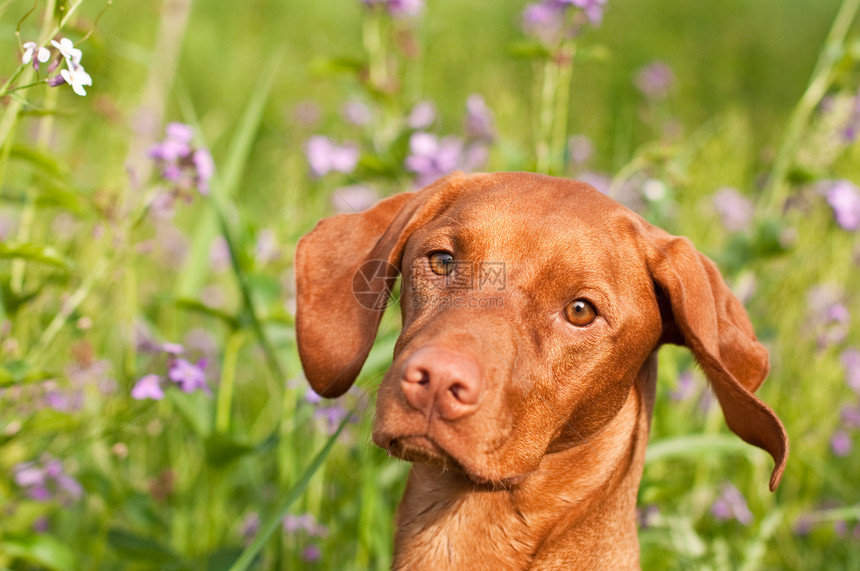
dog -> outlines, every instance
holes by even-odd
[[[685,238],[672,236],[584,183],[532,173],[452,174],[421,190],[393,195],[364,212],[327,217],[299,241],[295,261],[297,304],[297,345],[307,380],[320,396],[335,397],[350,389],[370,350],[385,306],[400,273],[402,330],[394,349],[393,362],[379,385],[372,440],[393,455],[413,463],[396,517],[394,569],[460,570],[637,569],[639,558],[635,508],[655,396],[657,350],[666,343],[687,346],[704,371],[731,430],[747,442],[767,451],[775,461],[769,484],[774,491],[783,475],[789,448],[786,431],[776,414],[753,394],[769,371],[767,351],[757,340],[745,309],[725,284],[718,268]]]

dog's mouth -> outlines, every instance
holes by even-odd
[[[511,487],[519,484],[527,478],[529,474],[523,474],[506,477],[499,477],[483,473],[462,463],[430,438],[424,435],[413,435],[393,438],[388,443],[387,449],[390,454],[408,462],[433,464],[445,470],[449,470],[461,473],[475,484],[488,486],[494,489]]]
[[[427,436],[421,435],[406,436],[393,438],[388,443],[387,449],[390,454],[409,462],[417,462],[440,463],[447,468],[449,466],[461,468],[458,462],[448,453]]]

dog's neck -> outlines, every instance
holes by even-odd
[[[494,490],[486,486],[478,486],[459,473],[424,464],[413,465],[398,513],[393,569],[554,569],[562,562],[565,569],[636,569],[640,566],[635,512],[637,492],[642,473],[655,390],[656,353],[643,366],[625,404],[612,421],[582,444],[544,457],[537,471],[520,484],[511,488]]]

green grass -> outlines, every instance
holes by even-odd
[[[544,59],[524,48],[519,16],[525,3],[431,1],[420,20],[399,27],[382,18],[382,48],[392,57],[392,89],[376,89],[366,81],[368,17],[357,0],[194,2],[186,23],[158,3],[113,2],[99,18],[103,2],[82,2],[60,32],[80,43],[93,84],[81,98],[67,86],[22,88],[0,100],[0,201],[0,559],[0,569],[387,569],[391,562],[393,516],[409,468],[369,442],[375,388],[387,367],[400,324],[396,309],[384,315],[377,343],[353,391],[336,403],[352,413],[334,441],[318,410],[333,403],[310,404],[295,347],[292,262],[297,239],[332,211],[334,189],[350,184],[371,184],[381,196],[412,189],[412,178],[402,165],[409,148],[401,120],[416,102],[430,99],[439,109],[433,133],[460,135],[467,96],[481,93],[494,113],[497,136],[490,148],[487,170],[535,169]],[[679,374],[696,368],[685,349],[663,348],[650,452],[639,500],[653,514],[640,534],[645,569],[860,569],[860,460],[858,432],[849,432],[856,449],[842,457],[830,445],[844,405],[859,405],[838,358],[845,348],[859,346],[860,234],[840,228],[815,183],[835,179],[860,180],[860,144],[840,144],[832,119],[814,101],[797,111],[841,2],[794,0],[684,2],[677,0],[610,0],[604,22],[581,36],[571,78],[566,133],[587,135],[596,150],[585,166],[554,158],[548,170],[567,177],[606,172],[621,190],[654,179],[666,185],[665,198],[640,204],[642,214],[674,233],[688,236],[720,265],[730,285],[756,283],[746,307],[771,356],[772,373],[759,392],[784,421],[793,445],[788,468],[777,492],[766,491],[771,459],[727,431],[718,408],[702,408],[703,378],[687,400],[672,400]],[[195,145],[209,147],[217,165],[210,195],[178,202],[171,220],[152,217],[147,204],[162,182],[146,152],[172,120],[195,127]],[[167,375],[168,357],[141,349],[143,329],[158,342],[182,342],[193,360],[204,357],[211,395],[168,389],[162,401],[132,399],[129,392],[143,374]],[[81,498],[36,501],[14,480],[16,465],[55,457],[82,487]],[[359,144],[363,154],[356,172],[312,178],[303,152],[306,140],[316,133]],[[858,92],[858,25],[854,20],[832,50],[833,71],[817,75],[840,105]],[[837,342],[821,347],[822,319],[807,300],[810,288],[830,284],[853,316]],[[15,31],[31,4],[0,1],[0,86],[20,68]],[[734,186],[757,205],[750,229],[728,233],[714,209],[712,195],[721,187]],[[672,67],[677,82],[664,102],[648,103],[631,79],[642,66],[659,59]],[[754,517],[749,525],[714,519],[710,508],[727,481],[741,490]],[[57,22],[38,1],[34,12],[20,23],[21,40],[46,39]],[[360,97],[377,115],[363,128],[343,122],[339,108]],[[282,516],[311,513],[327,532],[284,531]],[[310,100],[320,108],[319,120],[311,125],[296,119],[296,106]],[[766,183],[782,147],[788,159],[784,180]],[[255,248],[266,231],[274,237],[277,253],[263,258]],[[73,407],[49,406],[45,394],[77,398]],[[159,33],[173,23],[172,50],[158,47]],[[808,120],[796,120],[797,149],[791,142],[790,120],[809,110]],[[256,513],[260,531],[243,536],[243,525]],[[308,561],[308,546],[319,548],[319,561]],[[798,532],[797,520],[811,522],[808,532]]]

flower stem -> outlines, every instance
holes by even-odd
[[[543,79],[541,91],[539,124],[536,151],[536,171],[542,173],[548,173],[550,164],[550,140],[552,132],[555,104],[555,96],[558,91],[559,80],[558,73],[558,66],[552,58],[548,58],[544,63],[543,70]]]
[[[95,284],[100,282],[108,268],[108,258],[101,258],[96,264],[94,268],[88,272],[83,282],[73,294],[65,301],[57,314],[44,331],[31,354],[31,362],[35,368],[43,367],[46,353],[56,336],[77,308],[89,294]]]
[[[46,97],[45,108],[49,112],[40,119],[38,129],[36,145],[37,149],[44,150],[48,147],[53,130],[54,116],[50,112],[56,107],[57,97],[57,90],[49,90]],[[25,244],[29,242],[32,234],[32,229],[36,213],[36,190],[32,185],[27,189],[26,203],[21,214],[21,219],[17,239],[19,243]],[[26,268],[26,259],[18,258],[12,262],[10,284],[11,291],[16,294],[20,294],[23,288],[24,279]]]
[[[368,54],[369,61],[368,66],[368,81],[373,91],[385,92],[388,83],[387,70],[388,65],[382,28],[382,14],[372,6],[366,10],[363,20],[363,27],[362,31],[363,41]]]
[[[844,0],[836,16],[820,53],[807,88],[792,113],[784,138],[775,158],[773,167],[763,197],[770,215],[777,215],[788,197],[789,187],[786,180],[789,170],[794,159],[810,117],[832,83],[834,68],[841,58],[846,35],[860,7],[860,0]]]
[[[551,156],[548,168],[552,168],[560,153],[564,153],[568,128],[569,105],[574,58],[576,51],[576,45],[572,42],[563,46],[559,53],[558,60],[558,78],[554,117],[553,122],[553,131],[550,148]],[[562,169],[552,169],[557,171]]]
[[[244,341],[242,329],[231,332],[224,351],[220,384],[218,389],[215,428],[217,433],[225,433],[229,431],[231,416],[231,408],[239,351]]]

